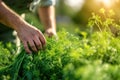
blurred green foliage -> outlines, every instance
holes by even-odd
[[[120,1],[118,0],[114,0],[114,4],[112,5],[110,6],[112,7],[106,7],[107,4],[105,4],[98,2],[99,3],[95,2],[98,0],[85,0],[85,2],[81,10],[79,10],[75,15],[74,13],[73,20],[74,22],[78,24],[86,25],[88,21],[88,19],[91,15],[92,12],[94,12],[98,14],[99,14],[98,11],[99,10],[102,8],[104,8],[106,12],[107,15],[109,15],[109,11],[112,10],[114,11],[116,15],[115,14],[114,18],[117,23],[119,23],[120,16],[119,12],[120,14],[120,10],[118,9],[120,9],[119,4],[120,6]]]
[[[34,53],[29,55],[28,56],[22,46],[20,53],[15,55],[15,50],[13,49],[13,45],[9,43],[7,46],[9,48],[4,48],[3,44],[1,42],[0,45],[0,80],[119,80],[120,78],[120,44],[119,46],[120,41],[119,32],[120,26],[116,21],[116,19],[114,19],[114,11],[110,10],[106,11],[106,9],[104,8],[100,8],[100,12],[96,8],[97,12],[98,13],[95,12],[91,14],[91,11],[85,14],[93,15],[89,18],[86,18],[87,21],[90,21],[83,24],[87,24],[88,28],[86,31],[80,30],[77,27],[75,30],[76,35],[74,35],[66,31],[61,29],[61,28],[65,27],[71,31],[77,26],[73,23],[69,23],[69,25],[65,24],[58,24],[58,29],[59,31],[57,32],[58,36],[58,40],[55,40],[57,39],[53,37],[51,38],[46,38],[47,40],[47,44],[44,50],[40,50],[38,53]],[[26,13],[26,21],[33,25],[37,26],[40,29],[42,25],[38,22],[40,21],[33,16],[37,16],[30,13]],[[94,31],[95,27],[96,28],[98,29]],[[81,15],[76,17],[80,17],[81,19]],[[111,30],[115,29],[115,31]]]
[[[79,37],[69,33],[63,30],[63,31],[58,32],[58,36],[59,38],[57,41],[54,37],[52,38],[47,38],[47,43],[46,48],[45,50],[41,50],[37,53],[29,54],[30,55],[26,54],[26,53],[22,47],[21,50],[19,54],[14,57],[11,56],[10,58],[14,58],[13,59],[12,63],[6,59],[3,60],[5,61],[1,61],[0,70],[0,79],[2,80],[6,79],[7,80],[33,80],[79,80],[104,80],[119,80],[120,76],[119,72],[120,70],[120,59],[119,61],[120,55],[120,46],[118,43],[120,42],[120,38],[119,37],[115,38],[113,35],[108,32],[104,31],[105,32],[95,32],[89,37],[87,37],[87,33],[88,32],[84,32],[85,34],[82,35],[84,36],[83,38],[79,38]],[[1,43],[0,47],[1,45],[0,51],[4,51],[4,54],[7,54],[2,56],[3,52],[0,52],[0,60],[3,57],[9,58],[10,55],[15,55],[13,54],[8,53],[8,51],[4,49]],[[10,64],[6,64],[6,68],[4,65],[6,62]]]

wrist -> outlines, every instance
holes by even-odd
[[[17,31],[17,32],[21,30],[26,26],[28,25],[20,16],[17,20],[16,18],[16,21],[11,22],[12,24],[11,25],[13,29]]]

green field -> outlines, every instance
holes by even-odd
[[[21,44],[20,48],[21,48],[19,53],[16,53],[16,48],[13,44],[9,43],[5,45],[7,46],[5,48],[4,44],[0,43],[0,80],[120,80],[120,41],[119,32],[113,33],[110,28],[111,25],[115,27],[115,29],[119,30],[119,25],[114,22],[114,19],[110,18],[111,15],[105,17],[104,19],[100,16],[93,13],[92,15],[94,15],[89,19],[88,26],[88,30],[84,31],[77,30],[73,35],[73,33],[69,33],[67,30],[61,29],[57,32],[58,36],[58,40],[54,37],[50,38],[47,38],[47,44],[45,48],[37,53],[30,54],[26,54]],[[30,23],[37,26],[38,24],[40,27],[39,23],[32,18],[33,22],[32,23],[31,18],[27,17],[26,20]],[[28,17],[31,14],[27,14]],[[96,30],[93,30],[95,26]]]

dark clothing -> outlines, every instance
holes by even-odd
[[[32,0],[3,0],[7,5],[8,6],[12,9],[19,14],[23,14],[22,13],[29,10],[28,7],[28,6]],[[9,30],[13,30],[11,29],[10,28],[5,26],[5,25],[0,24],[0,33],[2,33]]]
[[[29,6],[28,6],[32,0],[3,0],[4,3],[13,10],[19,14],[23,14],[21,13],[25,12],[29,10]],[[12,35],[13,29],[10,28],[2,24],[0,24],[0,41],[6,41],[4,42],[9,41],[10,41],[11,38],[11,40],[14,39],[16,38]]]
[[[3,0],[9,7],[15,11],[20,14],[26,11],[27,10],[29,10],[29,6],[32,1],[33,0]]]

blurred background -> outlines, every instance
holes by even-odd
[[[97,13],[98,13],[101,8],[104,8],[106,12],[112,10],[113,10],[115,14],[114,17],[115,21],[119,24],[120,14],[120,0],[57,0],[56,9],[56,16],[58,27],[58,29],[60,25],[61,26],[67,28],[68,31],[73,32],[76,28],[81,30],[85,30],[88,22],[89,17],[93,16],[91,14],[92,12]]]
[[[82,31],[87,30],[87,24],[89,19],[92,15],[92,11],[93,12],[97,14],[99,14],[99,12],[101,8],[105,10],[107,16],[108,14],[109,16],[109,11],[111,10],[116,14],[113,17],[116,23],[119,24],[120,14],[120,0],[56,0],[56,4],[55,6],[56,10],[56,14],[57,28],[58,31],[63,28],[67,30],[68,32],[73,33],[77,31]],[[27,21],[32,24],[36,26],[42,30],[43,30],[43,29],[42,25],[38,19],[37,21],[37,17],[33,16],[36,14],[33,14],[30,12],[25,13],[27,14],[26,17],[26,21]]]

